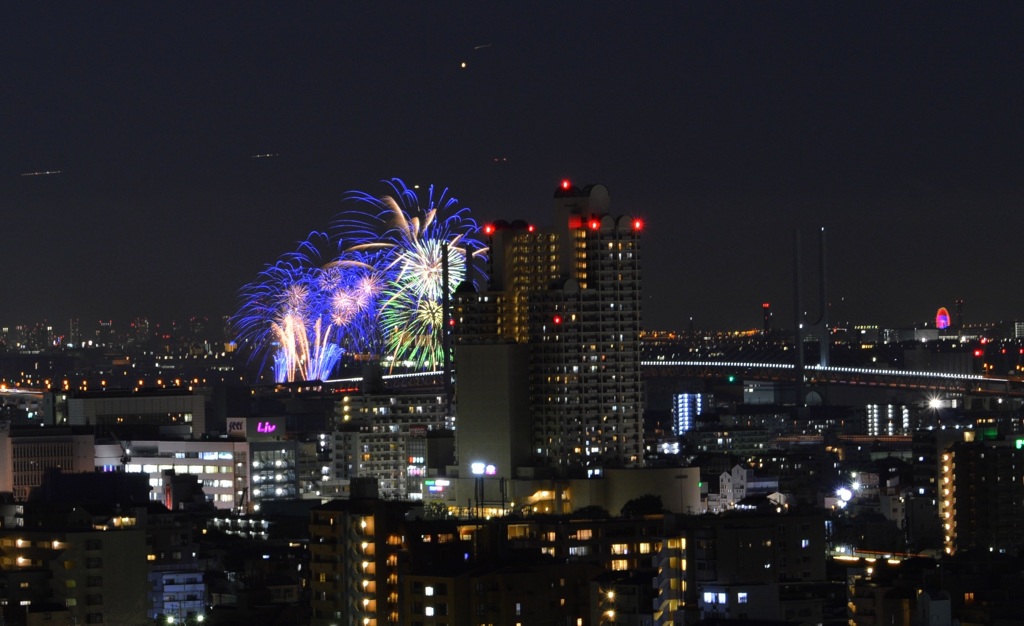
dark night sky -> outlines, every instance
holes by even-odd
[[[900,325],[932,319],[936,308],[964,297],[968,321],[1024,318],[1019,239],[1024,225],[1024,3],[710,2],[362,3],[6,3],[0,10],[0,265],[4,280],[0,324],[84,319],[232,313],[238,289],[310,231],[327,229],[347,190],[383,191],[381,178],[445,185],[481,221],[502,217],[547,222],[553,189],[562,177],[608,185],[615,212],[645,217],[645,327],[683,329],[692,315],[698,328],[757,327],[762,300],[775,302],[779,326],[791,326],[793,232],[801,228],[806,257],[814,257],[816,228],[828,228],[833,319]],[[22,177],[22,173],[60,169],[59,175]]]

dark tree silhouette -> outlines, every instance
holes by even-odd
[[[630,500],[621,508],[621,516],[626,517],[633,517],[652,514],[659,514],[664,512],[664,507],[661,497],[653,494],[646,494]]]

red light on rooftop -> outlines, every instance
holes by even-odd
[[[601,225],[599,220],[595,219],[591,219],[589,223],[589,228],[592,230],[599,230]]]
[[[557,315],[556,314],[553,318],[553,322],[556,326],[561,324],[563,320],[561,316]]]
[[[762,303],[762,308],[764,309],[768,309],[770,308],[770,304],[769,302],[766,302]]]
[[[488,224],[483,227],[483,231],[485,235],[491,235],[495,232],[495,228],[493,224]]]
[[[535,230],[535,226],[531,224],[527,228],[528,232],[533,233]]]
[[[644,225],[642,220],[638,218],[637,218],[633,220],[633,229],[636,231],[640,231],[642,230]]]
[[[563,179],[560,185],[563,190],[569,190],[571,186],[571,182],[567,179]]]

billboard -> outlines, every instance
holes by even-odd
[[[226,418],[227,437],[249,440],[279,439],[285,435],[285,418],[281,417],[268,418],[263,417],[259,418]]]

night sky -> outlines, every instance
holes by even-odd
[[[1024,3],[706,2],[513,2],[153,3],[6,3],[0,10],[0,267],[3,273],[0,325],[48,320],[62,330],[68,318],[180,317],[195,313],[216,317],[235,311],[238,289],[312,230],[327,230],[349,189],[383,192],[382,179],[446,186],[480,221],[517,217],[548,225],[553,191],[563,176],[580,185],[601,182],[610,189],[614,212],[645,218],[645,328],[716,328],[758,327],[762,300],[774,303],[778,326],[792,326],[793,234],[799,228],[808,259],[816,256],[816,230],[828,229],[831,319],[899,326],[934,319],[935,309],[963,297],[967,322],[1024,319],[1020,273],[1024,211]],[[818,280],[809,266],[805,283]]]

